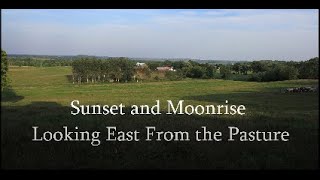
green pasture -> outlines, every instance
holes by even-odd
[[[143,82],[91,84],[74,84],[69,80],[71,75],[71,67],[9,67],[9,77],[11,81],[11,88],[2,93],[1,107],[2,159],[4,168],[108,168],[122,169],[149,168],[165,169],[170,168],[179,169],[183,168],[220,169],[272,169],[276,168],[293,169],[318,168],[318,149],[319,93],[284,93],[284,88],[306,86],[318,86],[318,80],[296,80],[272,82],[251,82],[213,79],[207,80],[186,79],[181,81]],[[173,129],[193,130],[204,125],[209,128],[225,131],[227,126],[235,126],[247,130],[283,130],[291,132],[291,140],[287,142],[258,142],[246,143],[240,142],[202,143],[190,142],[186,143],[172,142],[105,143],[98,147],[93,147],[88,143],[38,143],[32,142],[32,128],[35,124],[45,130],[57,130],[64,125],[77,126],[88,129],[104,131],[104,126],[113,125],[126,129],[141,129],[145,126],[153,125],[160,129],[175,130]],[[133,104],[142,105],[154,105],[156,99],[161,101],[161,111],[166,111],[166,100],[176,101],[185,99],[185,104],[199,105],[216,104],[224,104],[225,100],[237,105],[242,104],[246,106],[246,116],[228,116],[218,117],[214,115],[170,116],[165,115],[155,116],[150,115],[146,116],[109,116],[97,115],[83,116],[79,115],[75,116],[70,115],[70,104],[71,100],[79,100],[81,104],[117,105],[122,103],[128,107]]]

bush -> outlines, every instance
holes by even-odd
[[[263,72],[261,72],[257,73],[251,74],[248,80],[251,81],[261,82],[263,78],[264,74]]]
[[[298,77],[302,79],[318,79],[319,77],[319,58],[317,57],[309,60],[308,61],[299,63],[297,68],[298,68],[299,73]]]
[[[229,79],[231,80],[238,81],[249,81],[250,76],[249,75],[237,74],[233,74],[235,75],[231,75]]]
[[[157,75],[156,77],[155,75],[154,80],[159,81],[160,79]]]
[[[299,74],[298,69],[292,66],[284,66],[286,67],[282,68],[280,72],[282,76],[285,80],[288,80],[297,79]]]
[[[165,73],[165,77],[170,80],[172,81],[177,80],[181,80],[183,79],[183,75],[181,71],[168,71]]]
[[[255,73],[250,76],[248,80],[251,81],[264,82],[275,81],[279,81],[288,80],[297,79],[298,75],[298,71],[295,67],[286,65],[279,65],[274,68],[265,72],[261,72]]]
[[[232,75],[231,70],[232,69],[228,66],[222,66],[220,70],[221,77],[224,79],[230,79],[231,75]]]
[[[215,73],[217,72],[213,73],[213,79],[222,79],[222,75],[219,73]]]
[[[183,70],[185,73],[186,77],[193,78],[203,78],[204,74],[205,76],[206,70],[206,69],[200,66],[197,65],[192,67],[183,68]]]

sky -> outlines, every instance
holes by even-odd
[[[319,56],[319,10],[311,9],[261,9],[257,10],[249,9],[138,9],[122,9],[90,10],[86,9],[70,10],[21,9],[17,10],[11,9],[1,10],[1,48],[10,54],[57,55],[84,55],[152,58],[189,58],[209,60],[261,60],[265,59],[278,60],[306,60]]]

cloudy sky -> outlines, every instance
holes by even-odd
[[[258,60],[262,59],[285,60],[306,60],[319,55],[319,27],[318,10],[223,10],[205,9],[197,10],[193,9],[163,10],[119,10],[1,10],[1,47],[10,54],[68,55],[90,55],[162,58],[187,58],[225,60]]]

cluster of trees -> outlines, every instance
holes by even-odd
[[[255,61],[251,63],[251,65],[252,75],[250,75],[249,80],[254,81],[277,81],[297,79],[318,79],[319,77],[319,58],[317,57],[311,59],[307,61],[297,62],[289,61],[291,62],[277,61]]]
[[[4,88],[8,87],[8,77],[7,72],[8,74],[8,64],[7,53],[1,49],[1,90],[2,92]]]
[[[187,77],[192,78],[200,78],[207,79],[214,78],[214,74],[216,71],[216,69],[217,67],[211,64],[205,63],[206,64],[202,64],[192,61],[188,61],[189,62],[185,63],[186,65],[187,66],[182,66],[181,71],[182,69],[182,73]]]
[[[295,64],[295,66],[298,70],[298,78],[303,79],[318,79],[319,77],[319,58],[317,57],[315,58],[313,58],[305,62],[299,62]]]
[[[293,66],[291,66],[283,64],[277,64],[279,65],[275,65],[275,67],[264,71],[257,72],[252,74],[249,78],[250,81],[256,81],[260,82],[261,81],[265,82],[272,81],[277,81],[288,80],[297,79],[298,77],[298,69],[297,69]]]
[[[87,83],[92,82],[90,83],[103,82],[111,81],[118,82],[126,82],[131,81],[134,76],[134,67],[135,63],[125,58],[119,57],[121,58],[111,58],[104,60],[93,58],[83,58],[79,60],[74,60],[72,64],[72,71],[73,83],[77,82],[78,83],[86,82]]]
[[[210,63],[201,64],[197,62],[189,60],[190,61],[171,61],[167,60],[163,62],[147,62],[148,67],[153,70],[160,66],[168,66],[172,67],[177,71],[173,72],[166,72],[166,77],[167,77],[172,80],[176,80],[181,79],[186,77],[191,78],[203,78],[207,79],[210,78],[214,78],[214,74],[216,70],[217,65],[208,64]]]
[[[232,70],[237,74],[242,74],[246,75],[249,73],[247,72],[251,70],[251,66],[249,62],[238,62],[232,65]],[[259,62],[258,60],[257,62]]]

